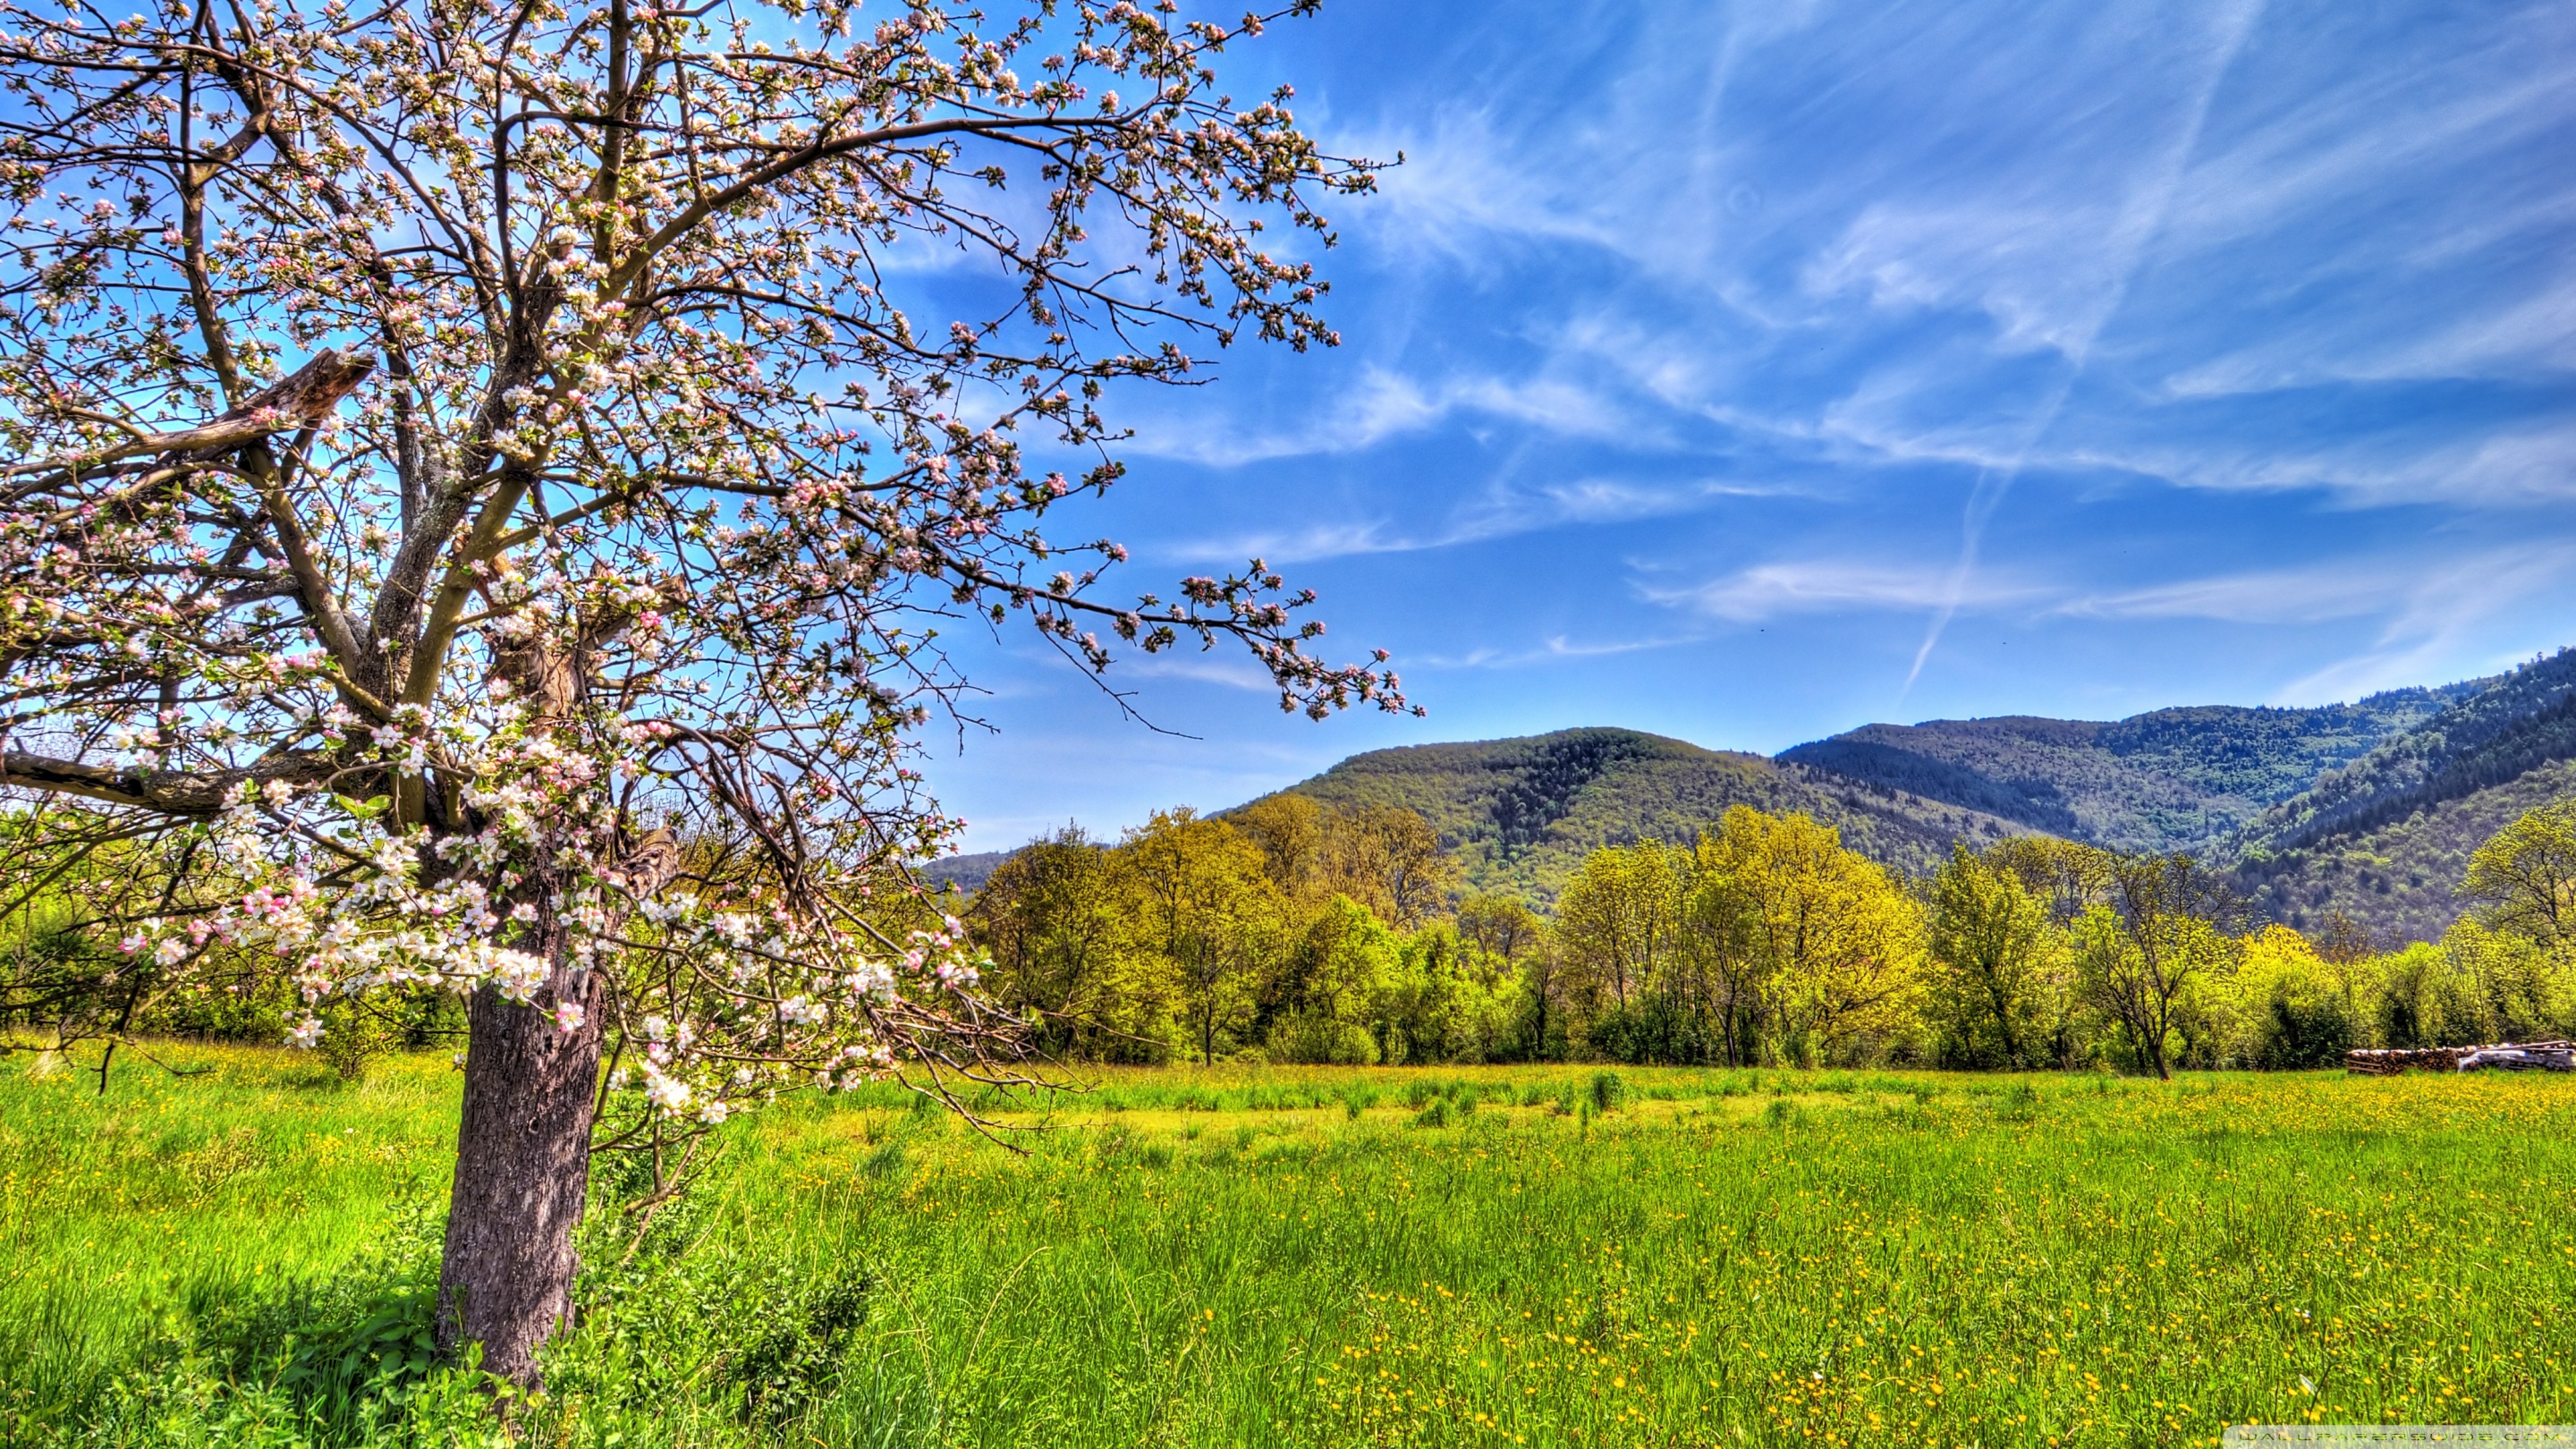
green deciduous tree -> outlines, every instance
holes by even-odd
[[[2225,883],[2187,856],[2111,857],[2105,867],[2107,903],[2089,906],[2074,924],[2073,941],[2078,983],[2090,1004],[2118,1027],[2141,1067],[2169,1080],[2177,1052],[2215,1028],[2205,1017],[2214,980],[2231,969],[2237,944],[2221,924],[2235,907]]]
[[[2552,950],[2565,948],[2576,934],[2576,801],[2564,801],[2530,810],[2479,848],[2472,856],[2460,891],[2463,896],[2485,903],[2484,919],[2490,927],[2522,936]]]
[[[1109,849],[1071,827],[1019,849],[988,878],[965,918],[993,962],[986,979],[997,998],[1030,1022],[1039,1044],[1048,1051],[1104,1060],[1158,1060],[1170,1044],[1170,1028],[1184,1005],[1172,959],[1148,930],[1152,922],[1133,852]]]
[[[1931,890],[1930,956],[1933,967],[1928,1005],[1944,1059],[1958,1066],[2023,1069],[2049,1064],[2051,1028],[2061,1015],[2067,964],[2062,939],[2050,921],[2047,905],[2028,890],[2016,873],[1959,845],[1937,875]]]
[[[1204,1063],[1214,1061],[1220,1042],[1252,1022],[1265,963],[1272,958],[1289,922],[1284,902],[1265,872],[1260,849],[1224,821],[1201,817],[1185,807],[1156,813],[1146,825],[1127,831],[1120,844],[1140,900],[1144,941],[1159,956],[1176,987],[1179,1014]]]
[[[1275,1057],[1284,1061],[1346,1064],[1376,1062],[1383,1051],[1373,1026],[1382,1030],[1395,1004],[1387,998],[1403,963],[1403,944],[1364,904],[1336,895],[1307,922],[1291,950],[1284,952],[1266,990],[1270,1012],[1268,1042]]]
[[[1569,990],[1586,1014],[1627,1007],[1644,996],[1678,945],[1681,906],[1688,870],[1688,853],[1650,840],[1626,847],[1603,848],[1590,854],[1558,898],[1556,934]]]
[[[1779,818],[1741,806],[1728,810],[1716,835],[1727,870],[1746,899],[1746,922],[1771,1002],[1768,1014],[1781,1051],[1800,1061],[1834,1054],[1866,1039],[1886,1044],[1915,1020],[1924,983],[1924,940],[1921,908],[1882,866],[1842,846],[1837,832],[1799,813]]]

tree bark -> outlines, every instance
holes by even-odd
[[[535,1352],[547,1336],[568,1320],[577,1259],[572,1238],[585,1202],[602,1035],[596,980],[569,963],[563,928],[549,921],[541,939],[556,963],[549,985],[530,1005],[513,1004],[487,984],[471,997],[463,1109],[439,1289],[436,1338],[451,1359],[473,1343],[482,1344],[482,1369],[532,1389],[538,1382]],[[586,1020],[570,1034],[559,1030],[551,1009],[563,1000],[581,1004]]]

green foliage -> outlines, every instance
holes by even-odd
[[[2265,1031],[2252,1063],[2262,1070],[2312,1070],[2339,1067],[2346,1053],[2358,1043],[2354,1020],[2342,997],[2330,994],[2303,999],[2277,987],[2269,999]]]
[[[2324,834],[2297,848],[2245,859],[2237,867],[2238,878],[2256,911],[2302,930],[2321,931],[2337,917],[2348,919],[2366,939],[2381,943],[2438,939],[2470,903],[2461,894],[2475,852],[2530,811],[2576,798],[2576,760],[2542,764],[2505,782],[2420,806],[2386,820]]]
[[[866,1274],[842,1270],[809,1277],[801,1274],[765,1296],[771,1309],[727,1365],[729,1381],[742,1392],[744,1415],[769,1427],[800,1417],[830,1394],[848,1338],[866,1321],[870,1281]]]
[[[1931,987],[1925,1007],[1944,1066],[2017,1070],[2057,1064],[2066,1045],[2071,975],[2063,937],[2051,927],[2046,907],[2012,871],[1969,852],[1959,847],[1932,883],[1930,925]]]
[[[2455,889],[2463,884],[2476,848],[2531,810],[2576,797],[2576,651],[2564,650],[2499,677],[2462,686],[2452,704],[2414,730],[2390,738],[2347,767],[2330,772],[2248,825],[2241,838],[2244,879],[2258,906],[2277,919],[2302,928],[2333,910],[2349,916],[2382,941],[2437,937],[2459,913]]]
[[[2277,852],[2308,849],[2330,836],[2356,834],[2431,806],[2512,781],[2542,765],[2576,756],[2576,649],[2565,649],[2501,676],[2453,687],[2457,694],[2438,714],[2380,744],[2347,767],[2328,772],[2294,798],[2287,799],[2248,826],[2244,837]]]
[[[344,1083],[364,1080],[371,1063],[401,1043],[401,1029],[362,997],[336,997],[323,1004],[319,1012],[326,1033],[316,1053]]]
[[[2546,950],[2576,946],[2576,799],[2534,808],[2498,833],[2473,855],[2460,891],[2485,903],[2483,922],[2494,930],[2523,938]]]
[[[1343,1065],[1375,1065],[1379,1059],[1379,1047],[1364,1025],[1317,1011],[1295,1012],[1275,1019],[1267,1039],[1269,1060],[1290,1064]]]

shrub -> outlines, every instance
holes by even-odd
[[[1617,1072],[1604,1071],[1594,1074],[1590,1084],[1590,1099],[1596,1110],[1605,1113],[1620,1109],[1627,1101],[1628,1089],[1625,1080]]]
[[[1312,1012],[1283,1017],[1272,1027],[1267,1044],[1271,1061],[1296,1064],[1365,1066],[1378,1064],[1380,1056],[1377,1042],[1363,1026]]]
[[[325,1031],[316,1051],[342,1082],[361,1082],[374,1062],[402,1042],[402,1026],[367,998],[344,998],[331,999],[319,1012]]]
[[[866,1320],[870,1280],[865,1274],[830,1270],[785,1294],[758,1317],[748,1343],[732,1359],[727,1377],[742,1395],[741,1413],[745,1420],[770,1427],[801,1415],[830,1394],[841,1361],[843,1341]]]
[[[2268,1004],[2268,1016],[2261,1035],[2255,1065],[2262,1070],[2304,1070],[2340,1066],[2345,1053],[2355,1045],[2354,1024],[2340,994],[2318,994],[2303,1000],[2282,987],[2276,987]]]

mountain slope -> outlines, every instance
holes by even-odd
[[[2251,856],[2238,866],[2238,879],[2261,916],[2305,930],[2321,926],[2329,912],[2341,911],[2386,946],[2438,938],[2469,904],[2455,895],[2473,851],[2527,810],[2576,796],[2576,760],[2558,760],[2518,774],[2509,780],[2431,803],[2365,828],[2336,833],[2278,856]]]
[[[2337,836],[2366,832],[2434,806],[2504,784],[2552,762],[2576,757],[2576,649],[2569,649],[2490,680],[2410,730],[2386,740],[2350,764],[2324,773],[2309,788],[2276,804],[2249,823],[2237,844],[2243,852],[2255,856],[2310,848]]]
[[[924,881],[934,886],[949,885],[966,894],[979,891],[999,866],[1017,851],[989,851],[943,857],[920,868],[918,873]]]
[[[1422,812],[1460,859],[1470,885],[1550,900],[1589,850],[1643,839],[1688,840],[1736,803],[1779,813],[1800,810],[1841,830],[1846,844],[1901,870],[1927,870],[1958,837],[1982,842],[2025,831],[1991,814],[1757,755],[1707,750],[1684,742],[1623,729],[1590,728],[1505,740],[1395,748],[1352,757],[1289,790],[1334,805],[1399,805]]]
[[[2234,869],[2262,916],[2306,927],[2339,910],[2388,942],[2439,935],[2462,909],[2454,893],[2471,851],[2527,808],[2576,795],[2576,650],[2563,650],[2499,676],[2306,710],[2215,706],[2167,709],[2109,722],[2016,717],[1870,725],[1764,759],[1617,728],[1579,729],[1526,738],[1388,749],[1355,756],[1289,789],[1332,804],[1396,804],[1422,811],[1461,860],[1470,883],[1548,902],[1590,849],[1644,839],[1686,840],[1734,804],[1807,813],[1838,828],[1851,846],[1906,872],[1929,870],[1958,838],[1978,845],[2012,833],[2044,832],[2126,850],[2187,850]],[[934,863],[929,872],[973,889],[1000,859],[999,854]]]
[[[2209,706],[2164,709],[2109,723],[2018,717],[1933,721],[1911,726],[1875,724],[1788,750],[1779,759],[2008,819],[2032,829],[2118,849],[2220,851],[2230,836],[2265,810],[2306,790],[2327,771],[2358,760],[2490,683],[2483,681],[2443,688],[2394,690],[2351,704],[2304,709]]]

